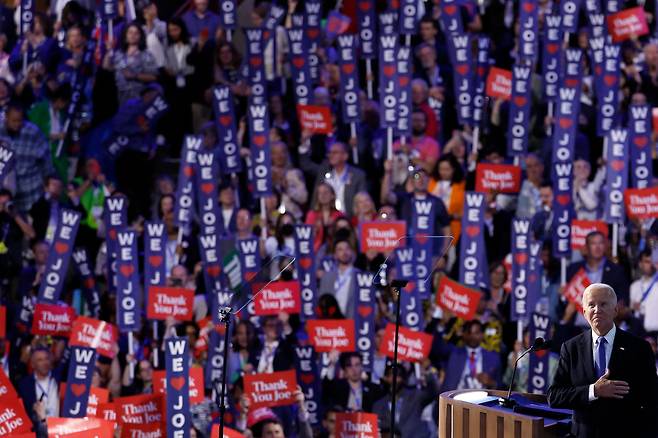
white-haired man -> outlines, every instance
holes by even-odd
[[[613,288],[604,283],[594,283],[584,290],[582,303],[584,317],[592,328],[562,344],[558,367],[553,383],[548,392],[548,399],[552,407],[573,409],[572,433],[579,438],[599,437],[656,437],[657,382],[655,362],[651,348],[647,342],[615,326],[614,319],[617,314],[617,298]]]

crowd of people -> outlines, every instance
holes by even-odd
[[[410,39],[412,62],[410,136],[393,141],[389,157],[386,130],[381,128],[379,92],[368,98],[367,88],[378,79],[360,63],[360,114],[353,130],[341,113],[341,76],[336,43],[325,31],[317,48],[318,71],[308,103],[331,108],[331,134],[319,134],[302,127],[297,117],[286,30],[294,25],[294,16],[305,14],[305,0],[272,1],[246,0],[237,1],[237,28],[223,28],[218,1],[171,2],[155,0],[118,1],[116,17],[100,20],[93,0],[50,1],[49,7],[35,12],[30,29],[21,34],[18,5],[0,5],[0,137],[13,153],[13,165],[0,173],[0,297],[7,310],[6,342],[0,344],[2,367],[18,390],[39,435],[45,434],[45,418],[60,416],[58,383],[67,377],[68,338],[31,335],[29,321],[45,274],[59,210],[66,208],[82,213],[75,246],[85,248],[100,298],[99,320],[116,323],[116,292],[108,275],[107,227],[103,219],[107,199],[122,195],[128,200],[127,225],[142,236],[146,221],[160,220],[166,225],[166,285],[195,289],[193,320],[181,323],[169,318],[156,334],[146,320],[136,335],[136,351],[128,352],[125,333],[118,340],[114,359],[99,356],[91,385],[108,389],[111,398],[153,392],[153,372],[164,333],[174,332],[190,340],[190,366],[206,367],[212,323],[196,223],[182,230],[177,219],[177,181],[185,135],[200,135],[204,149],[215,152],[221,144],[213,111],[213,87],[227,85],[233,96],[233,113],[244,171],[219,176],[217,205],[224,233],[238,239],[259,238],[262,261],[296,255],[294,224],[311,224],[318,281],[316,319],[352,318],[356,304],[354,271],[377,272],[389,253],[360,252],[360,225],[366,222],[404,220],[413,231],[413,202],[426,199],[434,200],[433,233],[454,236],[453,246],[436,258],[429,296],[422,304],[424,332],[433,335],[431,353],[418,364],[402,363],[398,377],[395,431],[390,430],[392,361],[378,352],[387,324],[395,319],[393,291],[388,287],[376,292],[374,340],[377,351],[366,371],[359,352],[322,354],[319,418],[309,417],[309,395],[298,389],[293,406],[253,409],[243,391],[244,375],[294,369],[294,348],[306,338],[299,314],[239,319],[233,329],[229,355],[229,412],[226,425],[255,437],[333,437],[336,414],[343,412],[376,412],[382,436],[429,437],[437,434],[438,395],[444,390],[507,387],[517,355],[531,343],[527,329],[521,339],[511,316],[510,259],[513,218],[530,219],[533,237],[542,244],[541,310],[550,317],[554,350],[550,356],[549,381],[556,367],[560,343],[589,327],[576,305],[565,298],[559,260],[553,256],[552,115],[544,98],[539,66],[533,74],[528,153],[515,161],[507,153],[509,100],[485,97],[481,127],[459,124],[453,72],[439,0],[419,2],[416,31]],[[620,226],[615,258],[609,232],[590,232],[583,248],[570,254],[566,281],[583,268],[590,282],[611,284],[618,297],[617,325],[645,338],[655,350],[658,331],[658,231],[651,220],[629,220]],[[459,243],[466,193],[474,190],[477,163],[516,164],[523,170],[518,194],[486,192],[483,229],[488,277],[474,319],[464,320],[436,304],[436,286],[443,275],[456,280],[461,266]],[[603,138],[596,134],[597,109],[587,22],[583,6],[578,28],[563,45],[584,50],[583,77],[573,171],[573,206],[576,219],[603,219],[605,168]],[[285,11],[264,51],[272,195],[254,197],[248,170],[253,158],[247,117],[252,92],[244,63],[246,57],[244,28],[263,27],[274,4]],[[510,71],[518,55],[518,2],[510,0],[457,1],[466,34],[489,36],[491,64]],[[619,115],[633,102],[658,106],[658,44],[648,35],[622,42]],[[204,402],[192,405],[192,436],[210,436],[211,425],[218,422],[217,393],[208,381]],[[82,277],[71,268],[60,299],[82,316],[92,313],[82,294]],[[356,31],[356,1],[321,1],[323,26],[330,13],[339,11],[353,20],[346,32]],[[545,16],[559,11],[559,1],[538,0],[539,35],[545,30]],[[528,391],[529,361],[521,360],[513,390]],[[654,28],[653,1],[630,0],[623,7],[643,6],[652,32]],[[145,110],[162,97],[169,107],[160,117],[148,118]],[[379,12],[408,2],[372,2]],[[119,137],[129,140],[112,154],[109,145]]]

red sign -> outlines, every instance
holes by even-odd
[[[4,339],[6,336],[6,306],[0,306],[0,339]]]
[[[486,95],[495,99],[497,98],[505,100],[509,100],[511,95],[512,83],[512,71],[502,69],[495,67],[491,67],[488,74],[486,85]]]
[[[579,312],[583,312],[582,302],[583,292],[591,283],[585,271],[582,267],[572,278],[565,287],[563,293],[564,297],[570,302],[574,303],[578,307]]]
[[[118,420],[117,410],[117,406],[115,402],[108,403],[103,403],[99,404],[96,413],[95,417],[104,419],[110,421],[117,422]]]
[[[91,386],[88,401],[87,410],[86,412],[88,416],[97,417],[98,405],[107,403],[109,400],[109,390],[104,388],[96,387]],[[59,390],[60,403],[62,403],[65,395],[66,387],[66,383],[61,383]]]
[[[134,424],[141,424],[160,423],[164,421],[163,413],[164,409],[163,398],[161,394],[150,394],[146,395],[139,395],[127,397],[123,397],[115,399],[118,422],[122,425],[127,423]]]
[[[607,23],[608,31],[612,38],[612,43],[618,43],[629,39],[632,37],[637,37],[648,34],[649,30],[645,14],[642,7],[637,7],[626,9],[606,17]]]
[[[245,436],[237,431],[226,427],[224,427],[224,433],[223,438],[244,438]],[[210,438],[219,438],[219,424],[213,424],[211,431]]]
[[[204,399],[204,379],[203,368],[196,366],[194,366],[189,369],[189,399],[191,404],[201,403]],[[158,370],[153,372],[153,394],[159,394],[166,395],[166,370]]]
[[[451,312],[462,319],[469,320],[473,318],[482,295],[479,291],[464,286],[450,279],[446,276],[442,276],[438,286],[438,291],[436,301],[440,307]]]
[[[350,413],[337,413],[335,417],[335,437],[379,438],[378,425],[378,419],[376,414],[360,412],[354,412]]]
[[[605,222],[596,220],[583,220],[573,219],[571,225],[571,248],[575,250],[581,250],[585,245],[585,239],[588,234],[594,231],[601,232],[607,239],[608,233],[608,227]]]
[[[360,251],[364,253],[370,250],[378,252],[389,252],[400,246],[403,243],[399,240],[406,235],[406,221],[372,221],[360,224]]]
[[[134,438],[138,437],[159,438],[166,437],[166,429],[164,425],[160,423],[153,423],[149,424],[126,424],[122,426],[121,431],[121,438]]]
[[[66,337],[70,334],[73,322],[76,318],[76,314],[73,308],[67,306],[41,303],[37,303],[35,307],[32,323],[31,333],[35,335],[48,335]]]
[[[255,307],[254,311],[255,315],[261,316],[268,315],[277,315],[282,312],[292,314],[296,314],[300,313],[301,309],[300,286],[299,281],[277,281],[271,283],[256,296],[254,302]],[[263,284],[255,284],[253,287],[254,293],[258,292],[263,286]]]
[[[512,165],[497,164],[479,163],[476,168],[476,192],[489,192],[494,191],[502,193],[519,193],[521,185],[521,171],[520,167]]]
[[[650,188],[638,189],[629,189],[625,190],[624,195],[627,213],[630,219],[645,219],[658,217],[658,187],[648,187]]]
[[[18,395],[13,385],[5,373],[1,366],[0,368],[0,400],[7,398],[18,398]]]
[[[354,320],[350,319],[339,319],[335,320],[308,320],[306,324],[310,342],[315,348],[316,352],[330,352],[334,350],[341,352],[351,352],[355,351],[355,331]]]
[[[331,112],[329,107],[323,106],[307,105],[297,104],[297,113],[302,128],[310,131],[316,134],[331,134],[333,130],[331,119]]]
[[[96,438],[113,438],[114,434],[114,425],[112,422],[98,418],[71,418],[49,417],[47,421],[48,438],[68,437],[85,438],[91,437]]]
[[[32,422],[24,408],[22,400],[17,397],[5,396],[0,399],[0,436],[14,436],[14,434],[31,432]]]
[[[399,330],[398,343],[398,359],[402,361],[415,362],[419,362],[424,358],[428,357],[431,348],[433,337],[431,335],[400,326]],[[394,352],[394,345],[395,325],[389,322],[386,327],[384,336],[380,345],[380,354],[393,358]]]
[[[169,316],[179,321],[188,321],[192,320],[193,314],[194,290],[181,288],[171,287],[150,286],[148,290],[147,318],[153,320],[166,320]]]
[[[293,394],[297,389],[296,374],[294,370],[285,371],[259,374],[245,374],[244,379],[244,393],[250,397],[251,401],[250,409],[255,409],[261,407],[270,407],[294,404]]]
[[[70,346],[81,346],[95,348],[99,354],[112,359],[116,353],[114,348],[117,338],[117,330],[115,326],[106,322],[83,316],[79,316],[74,322],[71,332],[70,341]]]

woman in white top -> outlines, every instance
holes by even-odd
[[[595,220],[600,218],[600,214],[599,201],[601,188],[605,180],[605,166],[600,166],[592,182],[588,180],[591,172],[591,166],[589,162],[583,159],[576,159],[574,163],[574,168],[573,173],[574,177],[573,186],[573,192],[574,208],[578,219],[583,220]]]

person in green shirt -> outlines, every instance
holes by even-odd
[[[68,180],[69,158],[66,152],[66,147],[63,147],[59,156],[57,156],[57,151],[59,143],[65,136],[64,128],[66,117],[66,110],[69,104],[71,97],[71,87],[67,84],[61,84],[52,89],[46,86],[46,98],[35,103],[28,112],[28,119],[37,126],[48,139],[51,151],[52,161],[56,171],[61,180],[66,184]]]
[[[86,160],[84,172],[85,178],[79,177],[72,182],[77,186],[76,191],[76,195],[80,198],[80,203],[84,208],[86,215],[83,219],[82,223],[94,230],[98,230],[98,225],[102,218],[105,197],[109,195],[113,189],[110,184],[106,181],[99,162],[93,158]]]

